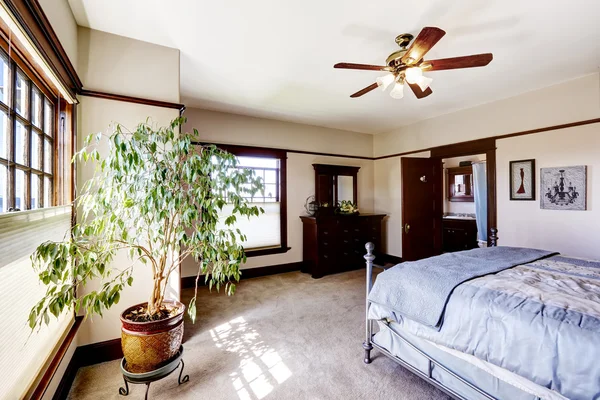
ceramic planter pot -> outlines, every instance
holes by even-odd
[[[141,303],[126,309],[121,315],[122,328],[121,343],[128,371],[134,373],[143,373],[153,371],[165,365],[176,355],[180,348],[183,336],[185,306],[177,301],[164,301],[164,304],[177,308],[178,312],[173,316],[162,320],[146,322],[134,322],[124,318],[132,310],[148,304]]]

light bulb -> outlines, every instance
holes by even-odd
[[[404,87],[403,83],[399,82],[396,82],[391,92],[390,91],[390,96],[395,99],[399,99],[403,98],[403,91]]]
[[[411,68],[406,69],[405,74],[405,78],[407,82],[412,84],[417,83],[418,79],[422,76],[422,70],[417,67],[413,67]]]
[[[430,85],[433,80],[432,78],[429,78],[425,76],[422,76],[418,78],[416,82],[422,91],[425,91]]]
[[[389,74],[376,78],[376,82],[379,87],[384,91],[385,91],[390,84],[394,82],[395,78],[394,74],[390,73]]]

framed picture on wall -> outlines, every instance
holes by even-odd
[[[521,200],[532,201],[536,199],[535,187],[536,189],[535,180],[535,159],[531,159],[527,160],[510,161],[509,165],[510,183],[510,200]]]
[[[587,166],[572,166],[569,167],[541,168],[541,194],[540,205],[541,209],[562,210],[587,210],[586,200],[587,194]]]

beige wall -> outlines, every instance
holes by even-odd
[[[103,91],[116,94],[173,102],[179,102],[179,50],[157,45],[82,27],[78,27],[78,74],[86,89]]]
[[[498,231],[501,245],[509,245],[539,248],[556,251],[573,256],[600,259],[600,246],[598,246],[600,235],[600,170],[600,124],[589,125],[500,140],[497,141]],[[566,166],[587,165],[587,211],[544,210],[540,208],[540,199],[543,195],[540,186],[540,168]],[[509,201],[509,161],[531,158],[536,160],[536,201]]]
[[[529,135],[497,141],[497,207],[500,244],[552,248],[577,256],[593,256],[600,258],[599,247],[587,245],[590,240],[598,235],[596,226],[600,226],[600,215],[594,209],[594,173],[600,154],[600,145],[594,135],[600,135],[600,123],[587,126]],[[408,151],[504,134],[600,117],[600,79],[598,73],[547,88],[424,121],[390,133],[374,136],[374,152],[376,156]],[[539,210],[539,202],[509,201],[508,180],[508,161],[525,158],[540,158],[536,161],[537,175],[541,166],[588,165],[590,209],[576,216],[574,212]],[[376,190],[375,211],[389,213],[387,252],[401,257],[401,211],[399,157],[375,161],[375,182]],[[552,220],[567,224],[569,235],[553,234],[549,226]],[[516,225],[509,225],[518,215],[519,221]]]
[[[368,135],[277,121],[196,109],[188,109],[185,114],[188,119],[185,130],[190,132],[194,128],[198,129],[202,140],[213,142],[293,149],[320,152],[371,156],[372,137]],[[374,162],[369,160],[301,154],[289,152],[287,161],[288,229],[288,246],[292,248],[288,253],[249,258],[247,263],[241,269],[297,262],[302,261],[302,226],[299,216],[305,214],[304,205],[307,197],[314,194],[314,174],[313,163],[348,165],[361,167],[358,176],[358,206],[362,212],[372,212],[374,208]],[[197,264],[189,258],[183,263],[182,276],[192,276],[197,274]]]
[[[600,74],[594,74],[517,96],[419,122],[385,134],[374,135],[374,156],[380,156],[487,137],[594,118],[600,115]]]
[[[78,56],[78,39],[77,24],[67,0],[38,0],[41,6],[60,42],[68,56],[70,61],[77,71]]]
[[[210,142],[293,149],[325,153],[373,157],[373,135],[280,121],[198,109],[190,108],[185,111],[185,115],[188,119],[187,130],[194,128],[198,129],[202,139]]]
[[[403,224],[401,214],[401,203],[402,199],[401,182],[401,157],[386,158],[388,159],[376,160],[374,163],[374,182],[375,186],[374,207],[374,211],[378,213],[385,213],[387,216],[384,222],[385,227],[384,232],[384,243],[382,251],[388,254],[398,256],[402,256],[402,228]],[[430,152],[415,153],[406,157],[430,157]]]

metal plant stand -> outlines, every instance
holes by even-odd
[[[126,363],[125,358],[122,359],[121,364],[121,370],[125,386],[119,388],[119,394],[126,397],[129,393],[129,383],[134,384],[145,384],[146,388],[144,400],[147,400],[150,386],[151,383],[164,378],[177,370],[181,364],[181,367],[178,378],[178,383],[180,385],[189,381],[189,375],[183,375],[184,365],[185,365],[182,357],[183,353],[183,346],[181,346],[178,352],[168,364],[156,370],[144,373],[131,373],[125,369]]]

